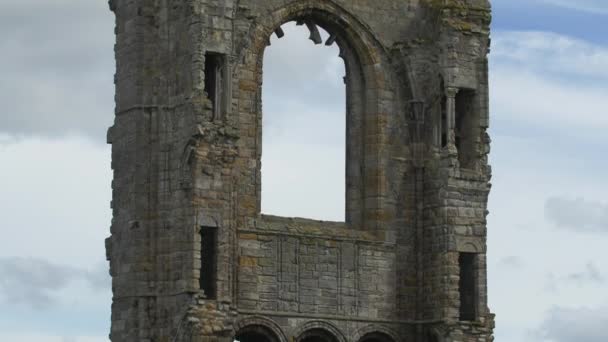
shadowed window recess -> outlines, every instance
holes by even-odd
[[[455,99],[456,105],[455,141],[458,152],[459,161],[462,168],[472,168],[476,159],[475,151],[478,134],[476,129],[476,125],[479,121],[478,109],[476,105],[476,94],[474,90],[466,89],[460,89],[456,95]]]
[[[366,334],[358,341],[361,342],[394,342],[394,339],[384,333],[378,332],[374,332]]]
[[[298,338],[296,342],[338,342],[338,339],[329,332],[324,329],[311,329],[301,334]]]
[[[476,320],[476,308],[477,288],[476,263],[476,254],[472,253],[460,253],[459,257],[460,277],[459,283],[460,303],[460,321],[472,321]]]
[[[240,330],[235,336],[234,340],[240,342],[280,342],[279,338],[269,329],[261,325],[250,325]]]
[[[217,251],[217,228],[211,227],[202,227],[200,233],[201,243],[200,241],[201,254],[200,252],[201,263],[199,283],[200,283],[200,289],[204,292],[206,299],[215,299],[217,295],[217,257],[216,259]]]
[[[205,91],[212,107],[212,119],[214,120],[224,118],[228,107],[227,100],[229,97],[229,80],[228,65],[224,54],[209,52],[205,55]]]

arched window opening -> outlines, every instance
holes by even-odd
[[[394,342],[392,338],[389,336],[383,333],[377,332],[372,332],[374,333],[369,333],[363,336],[359,341],[360,342]]]
[[[235,342],[280,342],[276,335],[271,331],[265,327],[260,325],[252,325],[240,330],[236,335],[234,339]]]
[[[338,342],[338,339],[329,332],[323,329],[310,329],[312,330],[305,331],[302,335],[298,337],[297,342]]]
[[[311,22],[302,21],[285,23],[271,38],[270,46],[265,49],[263,65],[263,101],[262,164],[262,213],[291,217],[304,217],[324,220],[343,221],[345,216],[346,106],[344,78],[345,68],[343,60],[339,57],[340,49],[335,42],[336,38]]]

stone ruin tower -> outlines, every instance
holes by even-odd
[[[113,191],[111,236],[106,241],[113,291],[111,340],[158,342],[353,342],[492,342],[494,318],[487,305],[486,258],[486,221],[491,172],[487,157],[489,152],[488,67],[490,8],[488,0],[109,0],[116,17],[116,115],[107,140],[112,145]],[[331,35],[325,43],[339,45],[346,69],[346,189],[345,222],[327,222],[262,215],[260,211],[262,112],[261,96],[263,55],[272,34],[282,36],[281,24],[291,21],[308,27],[313,41],[320,44],[319,26]]]

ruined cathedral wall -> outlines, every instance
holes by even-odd
[[[284,219],[264,215],[253,227],[239,230],[238,303],[239,309],[252,313],[288,313],[393,320],[396,310],[396,281],[394,244],[388,244],[375,234],[349,230],[343,223],[322,222],[302,219]]]
[[[324,327],[331,327],[340,341],[358,341],[365,331],[387,331],[398,340],[408,340],[414,336],[414,326],[406,319],[400,319],[397,315],[398,310],[397,293],[398,283],[396,245],[386,242],[383,234],[349,229],[344,223],[285,218],[262,215],[251,227],[239,229],[238,240],[239,251],[237,295],[236,304],[239,314],[239,321],[247,321],[252,317],[267,317],[279,326],[281,331],[288,337],[297,337],[312,321]]]
[[[438,325],[432,330],[449,340],[476,341],[492,341],[491,332],[494,326],[494,315],[490,313],[487,304],[487,266],[486,262],[487,216],[487,204],[490,187],[491,171],[487,158],[490,141],[486,131],[489,125],[487,55],[489,51],[489,7],[483,2],[461,6],[456,2],[446,1],[436,20],[442,23],[441,29],[437,34],[440,50],[439,64],[441,72],[437,80],[443,89],[442,100],[438,100],[430,113],[435,119],[435,123],[448,124],[443,117],[453,115],[454,125],[454,138],[444,137],[443,144],[452,145],[449,140],[453,139],[453,146],[442,146],[436,158],[428,164],[425,174],[424,215],[425,228],[424,259],[424,286],[427,290],[424,299],[425,305],[424,318],[444,317],[451,327]],[[476,302],[467,304],[468,299],[462,296],[460,292],[469,292]],[[465,274],[470,284],[463,284],[463,268],[470,268],[470,274]],[[434,134],[434,145],[441,146],[441,134]],[[440,126],[434,132],[440,132],[445,129]],[[469,266],[466,262],[467,257],[471,260]],[[472,315],[466,319],[462,316]],[[469,308],[463,312],[465,306]]]
[[[223,212],[226,206],[220,201],[197,204],[194,195],[204,193],[209,196],[210,182],[218,192],[227,192],[220,182],[229,176],[223,175],[218,179],[216,174],[221,172],[221,165],[216,168],[210,178],[194,177],[204,160],[217,152],[201,139],[207,128],[203,127],[209,114],[202,86],[204,67],[204,49],[199,57],[191,47],[200,44],[200,24],[193,19],[189,2],[183,1],[170,6],[151,1],[112,0],[109,5],[116,15],[116,116],[114,124],[108,131],[108,143],[112,143],[113,195],[113,217],[111,229],[112,235],[106,242],[113,280],[113,299],[111,339],[115,341],[129,341],[177,334],[199,290],[200,242],[197,238],[200,225],[209,224],[199,213],[202,208]]]
[[[242,322],[255,322],[261,315],[270,317],[284,336],[296,336],[315,316],[320,327],[335,328],[345,341],[357,341],[367,329],[384,328],[408,342],[432,325],[434,334],[459,341],[491,341],[492,319],[487,307],[485,244],[487,195],[489,190],[487,71],[489,8],[485,0],[422,0],[416,1],[368,0],[186,0],[182,1],[110,0],[110,6],[116,16],[116,119],[107,136],[112,146],[113,192],[111,237],[105,240],[113,284],[112,341],[230,341]],[[342,46],[345,63],[354,66],[346,84],[356,90],[350,100],[355,135],[352,172],[364,171],[352,185],[348,209],[354,214],[344,223],[326,223],[259,216],[260,196],[261,59],[270,34],[289,13],[307,13],[307,6],[328,12],[318,18],[339,26],[341,35],[352,40]],[[459,145],[463,155],[444,153],[441,144],[442,97],[456,89],[466,96],[453,99],[455,110],[474,113],[458,127],[471,131]],[[475,253],[477,320],[466,323],[459,321],[459,253]],[[216,234],[214,294],[201,292],[204,237]],[[426,115],[419,141],[412,119],[416,101],[423,101]],[[213,98],[205,88],[212,72],[222,85]],[[413,165],[421,154],[422,164]]]

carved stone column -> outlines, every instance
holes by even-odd
[[[456,136],[455,132],[456,124],[456,96],[458,93],[459,89],[455,87],[446,87],[446,103],[447,125],[446,130],[447,140],[447,144],[445,148],[449,155],[457,155],[458,152],[456,146]]]

